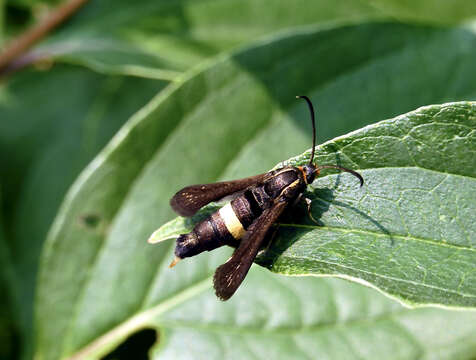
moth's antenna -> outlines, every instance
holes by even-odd
[[[316,138],[316,133],[315,118],[314,109],[312,103],[308,97],[303,95],[304,96],[296,96],[296,98],[302,98],[307,102],[311,114],[312,128],[313,133],[312,150],[310,159],[309,164],[313,164],[314,154],[315,154]]]
[[[342,171],[347,172],[358,178],[360,182],[360,187],[362,187],[364,183],[364,180],[362,176],[357,172],[353,170],[339,166],[333,165],[322,165],[324,166],[319,166],[317,169],[317,171],[328,168],[338,169]]]

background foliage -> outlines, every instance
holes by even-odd
[[[254,266],[241,291],[228,303],[218,303],[209,288],[212,271],[229,253],[226,249],[194,259],[169,271],[164,268],[172,254],[172,242],[153,247],[144,242],[154,229],[174,217],[167,200],[181,185],[249,175],[266,170],[309,147],[310,137],[307,109],[293,97],[301,92],[311,96],[318,108],[318,137],[321,142],[386,118],[391,118],[424,105],[476,99],[476,41],[473,22],[476,6],[468,1],[326,1],[142,1],[140,5],[129,1],[92,1],[70,21],[33,50],[31,55],[50,59],[50,67],[30,67],[8,78],[0,89],[1,247],[0,291],[9,295],[1,298],[0,326],[1,356],[54,359],[76,354],[103,355],[143,326],[159,331],[150,355],[157,358],[195,358],[206,349],[207,358],[317,357],[344,358],[474,358],[476,353],[474,312],[452,311],[432,308],[408,309],[371,289],[337,279],[285,278]],[[11,0],[1,4],[5,20],[1,38],[11,38],[37,18],[47,3],[33,0]],[[464,148],[457,151],[475,169],[474,114],[468,117],[473,129]],[[330,188],[335,178],[327,176],[317,187]],[[382,146],[385,155],[386,144],[379,139],[371,147]],[[469,236],[474,243],[474,230]]]

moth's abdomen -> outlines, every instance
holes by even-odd
[[[256,214],[252,210],[251,206],[250,201],[245,195],[238,197],[231,202],[230,206],[237,219],[243,227],[246,230],[256,218]],[[231,218],[228,220],[231,221]]]
[[[199,246],[198,248],[199,241],[194,231],[188,234],[183,234],[179,236],[176,240],[175,255],[181,259],[193,256],[199,253]]]
[[[224,245],[237,246],[245,233],[247,228],[255,219],[251,210],[249,201],[244,196],[240,196],[224,206],[219,210],[206,219],[197,224],[189,234],[184,234],[179,236],[176,241],[175,255],[180,258],[190,257],[198,254],[204,251],[210,251]]]
[[[218,212],[218,217],[217,222],[219,221],[223,222],[226,230],[224,230],[225,236],[231,235],[232,239],[238,240],[242,238],[245,232],[244,226],[238,217],[231,203],[230,203],[222,207]]]

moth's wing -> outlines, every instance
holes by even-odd
[[[203,184],[187,186],[176,193],[171,199],[170,204],[174,211],[183,216],[193,216],[199,209],[207,204],[244,189],[252,185],[262,182],[268,175],[268,173],[258,175],[232,181],[227,181],[208,184]]]
[[[230,259],[224,264],[217,268],[214,277],[214,286],[216,294],[221,300],[227,300],[233,295],[244,279],[248,272],[263,242],[267,233],[271,226],[278,218],[286,207],[287,203],[283,201],[277,201],[271,208],[264,210],[260,217],[256,219],[248,229],[239,246],[234,252]]]

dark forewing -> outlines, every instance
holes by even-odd
[[[238,288],[248,272],[270,227],[278,218],[286,207],[286,202],[281,201],[275,203],[271,208],[264,210],[260,217],[250,226],[239,246],[235,251],[230,259],[224,264],[217,268],[214,277],[214,285],[217,296],[222,300],[228,300]]]
[[[250,186],[260,182],[266,177],[267,173],[258,175],[242,179],[231,181],[220,182],[209,184],[194,185],[188,186],[177,192],[172,198],[170,202],[171,206],[175,212],[182,216],[193,216],[199,209],[207,204],[244,189]]]

